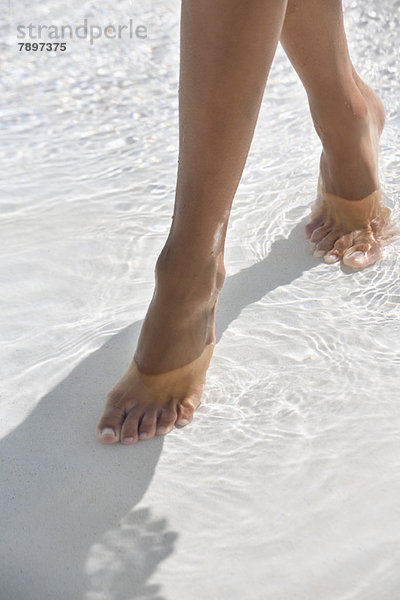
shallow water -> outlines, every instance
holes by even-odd
[[[399,481],[400,419],[398,404],[400,352],[399,335],[399,242],[385,248],[383,261],[364,271],[356,272],[311,257],[302,228],[315,195],[320,147],[309,116],[305,93],[280,48],[270,75],[251,151],[233,206],[226,248],[227,279],[219,302],[215,350],[203,403],[192,426],[160,440],[141,443],[142,448],[118,448],[103,457],[111,469],[116,459],[121,477],[114,476],[114,487],[121,485],[126,460],[154,460],[136,502],[120,495],[103,531],[92,529],[84,544],[85,525],[69,545],[70,573],[55,576],[34,560],[35,552],[57,566],[50,542],[51,529],[37,535],[37,546],[26,548],[35,527],[22,498],[16,473],[28,478],[24,494],[41,482],[27,464],[7,470],[6,510],[25,514],[27,534],[6,534],[7,568],[5,577],[8,600],[19,600],[39,573],[42,582],[28,598],[119,600],[127,598],[202,599],[394,600],[399,593]],[[126,23],[128,17],[148,27],[148,40],[99,40],[94,44],[75,40],[65,55],[18,53],[14,25],[24,22],[65,22],[65,8],[55,7],[47,0],[32,8],[27,1],[1,10],[9,28],[3,26],[1,117],[1,332],[4,350],[1,366],[1,408],[5,463],[33,436],[33,422],[42,426],[54,407],[68,420],[68,389],[90,377],[97,382],[93,427],[109,385],[107,360],[99,371],[90,356],[103,356],[105,341],[129,353],[123,329],[135,323],[129,343],[134,343],[153,289],[153,267],[171,222],[176,172],[179,11],[175,3],[156,0],[141,3],[69,2],[70,22]],[[399,2],[346,2],[346,18],[351,54],[360,73],[381,95],[388,115],[380,155],[383,189],[399,220]],[[81,493],[101,497],[97,481],[79,468],[79,456],[67,481]],[[53,463],[48,484],[57,496],[59,519],[70,523]],[[31,447],[33,457],[46,461],[39,443]],[[96,475],[98,451],[88,443]],[[131,356],[121,355],[122,373]],[[132,564],[141,575],[133,578]]]

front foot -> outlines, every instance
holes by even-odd
[[[383,202],[382,191],[378,189],[368,196],[360,200],[348,200],[324,191],[319,181],[317,201],[312,209],[310,222],[306,225],[306,235],[311,243],[314,256],[321,257],[328,263],[335,263],[341,260],[347,266],[360,269],[371,265],[381,258],[383,246],[391,242],[399,233],[391,219],[391,211]]]
[[[219,293],[224,279],[223,258],[208,258],[205,265],[190,261],[188,265],[182,263],[188,258],[187,254],[179,254],[170,264],[157,262],[155,290],[142,327],[135,355],[127,371],[108,394],[105,407],[97,427],[97,440],[105,444],[121,443],[133,444],[138,441],[169,433],[175,427],[183,427],[192,420],[193,414],[199,405],[206,378],[206,374],[215,346],[215,316]]]
[[[212,343],[206,345],[201,355],[193,361],[183,366],[164,373],[154,374],[147,374],[140,371],[134,359],[127,372],[108,395],[104,412],[97,426],[97,438],[101,443],[110,444],[120,442],[127,444],[134,444],[139,440],[152,438],[156,435],[165,435],[171,431],[174,426],[182,427],[188,424],[192,419],[194,410],[199,407],[202,392],[205,382],[206,374],[212,355],[215,343],[215,339]]]

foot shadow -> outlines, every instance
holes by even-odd
[[[138,598],[152,600],[162,600],[157,587],[146,583],[161,561],[173,552],[176,533],[168,530],[167,524],[155,518],[149,510],[134,509],[149,486],[163,446],[163,438],[157,438],[129,447],[120,445],[104,446],[95,440],[95,425],[103,407],[105,391],[113,385],[127,366],[138,338],[142,322],[138,321],[111,338],[73,370],[69,376],[45,396],[22,424],[0,442],[1,471],[3,475],[1,545],[2,592],[5,598],[16,600],[81,600],[123,600]],[[319,262],[308,252],[304,243],[304,224],[298,224],[287,239],[281,239],[273,244],[270,254],[262,261],[226,279],[218,305],[216,329],[218,339],[244,307],[258,300],[277,287],[288,284]]]
[[[169,531],[166,523],[154,517],[148,509],[133,509],[143,496],[150,483],[163,446],[163,438],[146,441],[130,448],[121,445],[103,446],[95,440],[95,426],[104,402],[104,392],[121,376],[121,366],[128,362],[139,331],[139,321],[114,336],[73,370],[69,376],[45,396],[22,424],[0,442],[2,485],[1,510],[1,597],[14,600],[96,600],[101,597],[110,600],[126,600],[130,598],[161,600],[157,586],[148,586],[146,582],[161,561],[173,552],[176,533]]]

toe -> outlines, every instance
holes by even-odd
[[[349,233],[340,237],[335,243],[333,249],[325,255],[324,260],[328,263],[333,263],[339,261],[343,256],[348,249],[352,246],[353,242],[353,234]]]
[[[323,256],[331,250],[333,249],[335,243],[339,238],[341,234],[337,231],[332,231],[321,240],[316,246],[314,252],[314,256],[319,257]]]
[[[110,444],[118,442],[120,438],[120,430],[125,417],[125,409],[123,403],[122,398],[115,398],[114,396],[110,395],[107,399],[104,411],[97,426],[97,435],[98,439],[101,443]]]
[[[355,232],[352,246],[347,249],[343,256],[343,263],[350,267],[359,268],[363,268],[372,264],[381,258],[382,253],[380,245],[375,239],[371,230],[362,230],[364,231]]]
[[[200,396],[197,394],[192,394],[181,401],[178,405],[178,416],[176,421],[176,425],[182,427],[190,423],[193,417],[193,414],[200,404]]]
[[[142,416],[144,412],[143,408],[134,407],[127,414],[121,430],[121,442],[125,444],[132,444],[137,442],[139,438],[139,423]]]
[[[158,411],[154,408],[148,408],[143,415],[143,417],[139,426],[139,439],[149,439],[155,436],[156,429],[157,417]]]
[[[322,227],[317,227],[313,232],[310,237],[310,241],[313,243],[317,244],[326,236],[331,232],[331,227],[327,226],[320,226]]]
[[[164,407],[160,411],[157,423],[156,430],[156,435],[165,435],[171,431],[174,425],[177,418],[177,413],[175,409]]]
[[[306,236],[309,240],[315,229],[316,229],[323,225],[323,219],[320,215],[316,217],[312,218],[310,222],[305,226],[305,230]]]

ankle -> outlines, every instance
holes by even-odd
[[[353,68],[353,75],[344,85],[329,91],[325,90],[318,96],[309,97],[310,109],[316,130],[326,150],[330,147],[342,151],[344,145],[350,152],[367,139],[376,144],[383,129],[385,121],[385,113],[383,105],[379,97],[358,75]]]
[[[367,102],[356,85],[348,93],[337,98],[333,98],[328,101],[310,101],[310,108],[316,131],[324,146],[328,146],[342,144],[345,139],[355,143],[368,133],[370,122],[370,110]]]
[[[343,91],[339,101],[339,95],[331,101],[310,103],[316,130],[321,140],[323,148],[320,168],[324,190],[348,199],[358,200],[370,194],[379,187],[378,166],[378,158],[379,138],[384,125],[384,108],[378,96],[355,74],[351,84]]]

